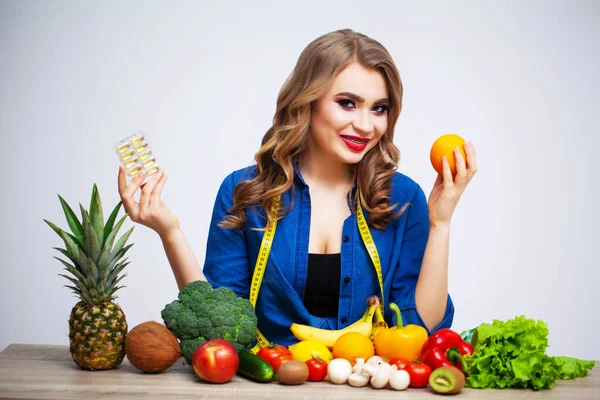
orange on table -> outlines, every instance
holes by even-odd
[[[453,176],[456,175],[456,165],[454,155],[454,150],[458,145],[463,158],[466,163],[466,155],[463,148],[465,141],[463,138],[455,134],[444,134],[437,139],[432,145],[430,153],[430,158],[433,168],[441,175],[443,171],[443,157],[446,156]]]
[[[375,354],[373,343],[367,336],[357,332],[347,332],[339,337],[334,344],[332,354],[334,359],[337,358],[343,358],[349,361],[352,365],[356,364],[356,358],[364,358],[366,361]]]

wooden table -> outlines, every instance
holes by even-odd
[[[204,383],[194,373],[190,366],[184,364],[183,359],[162,374],[142,374],[125,359],[119,368],[106,371],[83,371],[72,360],[67,346],[12,344],[0,353],[0,399],[44,399],[143,398],[178,399],[187,398],[234,399],[238,400],[271,398],[280,399],[300,398],[313,400],[318,398],[337,399],[362,399],[374,397],[378,399],[396,399],[400,397],[413,399],[440,398],[428,389],[409,389],[403,392],[397,392],[389,389],[375,390],[370,387],[354,388],[347,385],[336,385],[326,382],[310,382],[297,386],[287,386],[276,383],[261,384],[252,382],[237,376],[227,383],[219,385]],[[598,364],[586,377],[569,381],[559,381],[553,389],[536,392],[528,389],[522,390],[465,389],[458,395],[460,399],[474,398],[481,399],[600,399],[600,368]]]

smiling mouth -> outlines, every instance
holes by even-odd
[[[349,136],[341,135],[344,139],[350,142],[355,143],[359,145],[363,145],[367,143],[370,139],[365,138],[365,139],[352,136]]]

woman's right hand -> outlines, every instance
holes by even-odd
[[[146,226],[155,231],[162,237],[166,237],[170,233],[179,230],[179,223],[178,219],[168,208],[162,201],[160,195],[167,180],[167,176],[162,169],[153,175],[147,183],[142,186],[145,175],[141,172],[133,178],[129,185],[127,183],[126,172],[123,166],[119,166],[118,187],[121,199],[125,209],[132,221]],[[141,185],[141,192],[139,202],[135,202],[134,195]]]

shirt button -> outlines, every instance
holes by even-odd
[[[343,239],[344,242],[348,242],[350,240],[349,236],[344,236]]]
[[[342,324],[346,324],[348,321],[349,320],[345,317],[344,316],[341,320]]]
[[[345,277],[347,278],[344,278],[344,283],[350,283],[351,279],[349,277]]]

